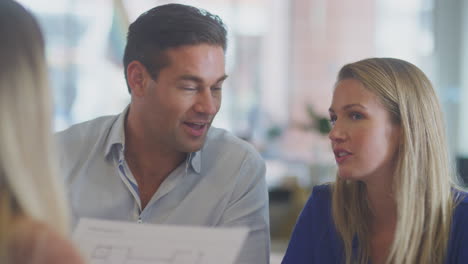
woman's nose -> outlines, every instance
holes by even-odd
[[[329,139],[333,142],[341,141],[345,139],[346,136],[344,131],[342,127],[340,126],[339,122],[335,122],[330,131],[328,137],[329,135]]]

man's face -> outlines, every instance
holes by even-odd
[[[149,81],[145,90],[147,91],[142,99],[142,116],[145,138],[150,138],[151,142],[162,151],[187,153],[197,151],[203,146],[209,128],[221,105],[222,85],[225,78],[225,67],[224,52],[222,47],[204,44],[179,47],[167,50],[166,54],[170,65],[161,69],[156,80]]]

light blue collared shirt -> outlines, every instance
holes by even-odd
[[[102,117],[73,126],[64,131],[57,133],[57,138],[61,172],[65,177],[71,205],[74,226],[81,217],[163,224],[206,226],[216,227],[245,226],[249,228],[250,232],[238,259],[238,263],[260,264],[269,262],[270,238],[269,233],[268,196],[265,178],[265,164],[259,154],[252,146],[224,130],[210,127],[205,144],[200,151],[193,153],[167,177],[153,196],[146,207],[142,210],[136,181],[127,165],[124,156],[125,143],[124,126],[127,109],[119,115]]]

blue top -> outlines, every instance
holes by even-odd
[[[305,263],[309,264],[336,263],[343,263],[344,250],[341,245],[342,243],[334,225],[331,212],[331,189],[329,185],[321,185],[315,187],[298,220],[295,227],[284,258],[281,264],[298,264]],[[454,213],[447,253],[446,264],[457,264],[468,263],[468,197],[465,197],[457,206]]]

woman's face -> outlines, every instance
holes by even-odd
[[[338,176],[344,179],[368,181],[368,180],[385,177],[390,177],[393,175],[396,158],[396,154],[399,144],[400,126],[392,121],[389,113],[383,106],[376,95],[368,90],[364,86],[360,81],[353,79],[346,79],[337,83],[333,96],[332,103],[329,111],[332,124],[332,129],[329,134],[332,147],[338,167]]]

